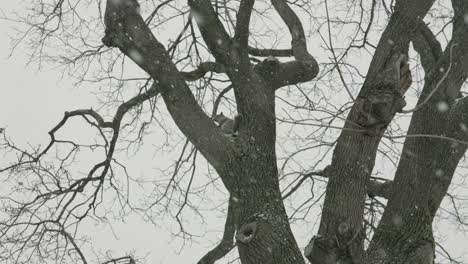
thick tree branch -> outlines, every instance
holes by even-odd
[[[313,58],[307,50],[307,44],[302,24],[295,12],[291,9],[285,0],[270,0],[273,6],[287,26],[291,35],[292,40],[291,43],[293,54],[296,60],[306,61],[312,64],[316,63],[315,59]]]
[[[373,197],[380,197],[388,199],[389,195],[392,190],[392,181],[386,181],[378,180],[374,178],[371,178],[367,186],[367,192],[368,196]],[[300,188],[303,183],[308,179],[314,176],[318,176],[323,178],[327,178],[330,176],[326,173],[332,168],[328,165],[325,169],[304,174],[303,174],[301,179],[286,193],[282,197],[283,200],[286,199]]]
[[[417,51],[421,58],[422,66],[427,75],[433,68],[440,57],[442,53],[441,45],[427,25],[425,23],[421,22],[419,27],[419,31],[415,34],[412,40],[414,49]]]
[[[468,1],[464,0],[452,0],[452,5],[454,12],[454,16],[453,21],[454,19],[453,26],[453,35],[457,34],[456,33],[459,29],[467,26],[468,3]]]
[[[296,60],[282,63],[275,58],[271,56],[263,61],[255,65],[254,69],[256,73],[260,75],[265,80],[269,83],[270,86],[276,89],[289,85],[293,85],[310,81],[318,74],[318,68],[310,70],[310,64],[305,62]]]
[[[229,65],[231,63],[230,48],[230,38],[224,27],[220,21],[211,4],[209,0],[188,0],[188,3],[191,8],[194,17],[197,23],[199,29],[205,42],[215,58],[219,62],[225,65]]]
[[[270,0],[273,6],[287,26],[290,32],[292,40],[291,43],[292,51],[295,61],[284,63],[280,63],[279,66],[274,83],[278,83],[275,89],[285,85],[295,84],[312,80],[317,75],[319,70],[317,62],[307,49],[307,44],[302,24],[295,12],[291,9],[285,0]]]
[[[305,62],[296,60],[297,61],[292,61],[278,64],[279,66],[276,83],[276,89],[287,85],[293,85],[310,81],[316,77],[319,71],[318,64],[314,63],[310,64]]]
[[[468,25],[467,21],[468,13],[468,2],[463,0],[452,0],[452,5],[454,9],[454,17],[453,36],[444,53],[444,58],[442,58],[443,65],[440,67],[445,67],[447,64],[449,53],[448,47],[454,46],[453,55],[454,56],[452,70],[448,75],[446,83],[445,95],[449,103],[453,103],[456,99],[460,97],[460,89],[463,83],[467,79],[468,73]]]
[[[106,36],[102,39],[105,45],[117,47],[153,78],[156,86],[160,91],[168,109],[176,124],[192,143],[219,172],[223,172],[229,154],[234,152],[232,144],[215,125],[210,118],[206,115],[198,104],[186,83],[182,75],[176,68],[164,48],[155,38],[137,11],[137,2],[133,0],[131,7],[127,1],[120,2],[107,0],[105,21],[106,27]],[[194,3],[204,2],[206,1],[190,1]],[[211,6],[207,9],[212,11]]]
[[[381,133],[368,135],[350,130],[344,129],[341,134],[334,150],[326,193],[318,235],[325,237],[332,242],[336,236],[341,244],[349,244],[353,249],[349,256],[341,256],[333,255],[337,249],[329,251],[327,257],[335,261],[342,260],[346,262],[362,263],[364,255],[364,251],[362,237],[350,240],[352,236],[361,230],[367,187],[374,164],[378,146],[381,138]],[[398,8],[392,15],[386,28],[382,35],[372,60],[363,86],[360,92],[360,96],[366,96],[371,90],[382,94],[387,88],[389,93],[396,89],[392,82],[387,83],[385,78],[393,78],[392,74],[396,59],[406,54],[411,39],[418,29],[418,25],[433,4],[433,0],[406,1],[400,0],[396,4]],[[347,118],[345,128],[355,129],[362,112],[360,103],[357,99]],[[343,235],[337,232],[339,226],[346,224],[350,231]],[[323,251],[315,245],[310,253]],[[307,258],[313,263],[315,255],[311,255]],[[383,125],[382,132],[388,123]]]
[[[250,19],[254,4],[256,0],[241,0],[239,10],[237,14],[237,19],[234,38],[239,46],[239,51],[243,52],[247,52],[249,33],[249,29]]]

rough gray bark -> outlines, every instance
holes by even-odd
[[[467,0],[451,0],[454,10],[453,37],[445,51],[423,20],[434,0],[396,0],[395,8],[377,46],[364,83],[349,114],[334,151],[331,164],[317,174],[329,179],[318,233],[306,248],[305,255],[312,264],[380,264],[434,263],[434,240],[431,225],[459,162],[466,151],[468,138],[468,97],[460,98],[460,88],[468,76],[468,27],[466,21],[468,6]],[[187,3],[213,61],[201,62],[194,71],[182,72],[177,69],[168,52],[141,17],[137,0],[108,0],[104,17],[106,29],[102,41],[106,46],[118,48],[148,74],[154,82],[151,88],[120,105],[113,120],[108,122],[93,109],[68,111],[61,122],[50,131],[51,143],[38,155],[29,155],[25,165],[37,163],[55,144],[55,133],[73,116],[91,117],[94,126],[113,130],[112,139],[104,161],[97,164],[86,177],[78,180],[65,189],[52,190],[39,196],[71,194],[76,195],[95,182],[97,186],[96,196],[111,166],[122,118],[130,109],[160,94],[172,118],[180,130],[215,169],[230,195],[223,238],[218,245],[199,260],[198,264],[213,264],[237,245],[242,264],[303,264],[304,259],[291,231],[283,200],[298,189],[299,184],[282,197],[279,185],[276,151],[276,131],[275,92],[282,87],[310,81],[318,75],[318,64],[307,49],[307,41],[301,21],[286,0],[271,0],[271,4],[287,27],[291,36],[291,49],[257,49],[249,46],[249,27],[255,0],[240,0],[232,37],[228,34],[210,0],[188,0]],[[221,94],[233,89],[238,113],[241,117],[237,139],[228,138],[199,105],[186,82],[201,79],[207,72],[224,73],[231,83]],[[394,180],[381,183],[371,177],[379,144],[387,126],[397,112],[413,114],[409,131]],[[416,109],[402,111],[404,93],[412,79],[406,60],[410,43],[420,55],[426,78],[424,87]],[[366,196],[379,196],[388,199],[388,205],[368,249],[364,248],[363,216]],[[254,65],[249,55],[268,57]],[[437,109],[440,102],[446,102],[450,109],[444,112]],[[274,57],[291,57],[291,61],[281,62]],[[219,98],[215,101],[214,114],[219,106]],[[78,247],[74,245],[81,258],[86,262]],[[16,169],[16,164],[3,170]]]
[[[388,204],[374,238],[369,249],[369,263],[429,263],[433,263],[434,247],[432,228],[432,223],[436,212],[447,191],[458,163],[466,151],[467,145],[459,142],[468,140],[464,125],[467,121],[466,97],[456,103],[446,89],[452,89],[453,94],[458,95],[463,82],[468,76],[467,62],[468,56],[468,25],[461,23],[455,24],[453,39],[442,54],[435,38],[423,28],[423,34],[414,41],[416,50],[422,56],[423,64],[427,76],[425,86],[417,104],[421,104],[432,91],[437,88],[437,84],[446,72],[439,69],[451,70],[440,88],[422,109],[414,113],[411,122],[408,135],[442,135],[456,141],[448,141],[440,138],[420,137],[410,137],[406,139],[400,161],[393,184],[393,188],[397,188],[399,192],[391,192]],[[456,20],[460,20],[460,16],[468,12],[468,2],[452,1],[455,11]],[[446,101],[450,106],[450,110],[444,112],[439,110],[437,105]],[[384,256],[381,262],[374,261],[380,257]]]
[[[191,75],[179,73],[165,50],[152,34],[136,10],[137,1],[108,1],[106,10],[106,36],[102,39],[106,45],[116,47],[131,58],[152,77],[161,94],[172,117],[180,129],[216,170],[233,198],[231,208],[235,212],[234,223],[237,228],[236,238],[242,263],[268,263],[283,264],[304,263],[301,253],[291,232],[279,188],[275,149],[276,132],[274,92],[279,86],[270,81],[272,76],[276,76],[278,83],[290,84],[310,80],[318,73],[317,63],[307,52],[303,30],[299,20],[283,0],[274,1],[274,6],[293,33],[292,52],[296,60],[285,63],[267,60],[257,66],[255,72],[249,60],[247,42],[249,34],[248,26],[254,0],[241,1],[237,19],[236,29],[233,39],[228,36],[208,0],[188,0],[190,7],[202,21],[197,21],[202,37],[216,60],[215,64],[206,64]],[[199,107],[184,80],[201,75],[204,69],[214,69],[225,72],[232,82],[237,104],[238,113],[242,115],[238,136],[235,141],[228,140]],[[211,263],[217,259],[225,246],[220,244],[219,250],[215,249],[212,254],[204,257],[199,263]],[[138,60],[131,57],[136,52],[149,60]]]
[[[360,127],[356,125],[361,114],[359,109],[360,97],[366,98],[367,94],[371,91],[379,89],[383,91],[395,88],[384,83],[389,77],[381,74],[391,75],[390,67],[395,54],[407,54],[409,42],[423,17],[431,6],[434,1],[397,1],[394,13],[381,37],[359,96],[348,117],[333,154],[332,163],[328,171],[329,178],[318,237],[312,240],[313,247],[308,251],[310,263],[335,263],[339,260],[345,263],[361,263],[364,258],[363,237],[361,233],[365,200],[367,192],[366,186],[370,179],[370,175],[374,166],[374,162],[378,145],[383,131],[388,123],[379,128],[374,135],[369,135],[360,131]],[[339,227],[346,226],[344,230]]]
[[[307,51],[306,39],[300,21],[284,0],[273,0],[272,4],[290,30],[292,38],[291,50],[270,51],[279,55],[292,54],[296,60],[284,63],[269,58],[252,67],[247,53],[264,54],[269,51],[248,48],[249,23],[254,1],[246,0],[240,2],[234,37],[227,34],[208,0],[189,0],[190,8],[203,20],[197,24],[205,42],[217,61],[203,64],[193,73],[180,73],[169,59],[168,54],[152,34],[136,10],[136,0],[118,2],[108,1],[106,12],[106,35],[102,41],[107,45],[116,47],[131,57],[135,51],[152,60],[133,60],[152,77],[178,127],[216,169],[232,197],[230,208],[236,216],[229,215],[226,224],[227,232],[220,245],[202,259],[199,263],[212,263],[232,247],[228,241],[233,236],[232,225],[237,226],[236,240],[242,263],[274,263],[281,264],[304,263],[290,229],[279,188],[275,149],[275,90],[283,86],[312,80],[318,72],[317,63]],[[466,44],[466,26],[458,17],[464,14],[465,2],[454,2],[458,19],[455,23],[454,39],[443,54],[431,32],[422,24],[422,19],[432,4],[432,0],[414,1],[397,1],[394,12],[379,42],[362,89],[350,113],[333,155],[332,163],[326,174],[329,179],[319,232],[312,240],[306,251],[307,258],[313,263],[433,263],[432,219],[443,197],[458,162],[466,149],[465,145],[447,146],[446,141],[430,138],[408,138],[394,182],[384,185],[372,183],[367,189],[380,139],[386,127],[399,108],[389,107],[387,116],[379,126],[368,127],[361,122],[363,106],[371,95],[394,94],[394,88],[399,92],[400,79],[394,80],[394,65],[406,54],[411,39],[420,54],[428,77],[420,102],[424,102],[433,89],[438,88],[439,81],[445,78],[442,89],[435,94],[422,109],[414,114],[409,134],[440,134],[464,140],[464,135],[452,125],[465,121],[466,100],[460,100],[449,113],[437,113],[435,106],[442,98],[453,104],[457,90],[449,87],[459,87],[466,78]],[[206,71],[225,72],[232,82],[239,114],[243,116],[239,129],[239,137],[234,141],[227,140],[197,104],[184,81],[201,77]],[[366,193],[388,197],[389,204],[367,254],[363,247],[362,222]],[[412,190],[416,184],[425,184],[425,191],[415,196]],[[409,195],[396,194],[390,190],[395,186]],[[452,68],[447,76],[436,69],[447,68]],[[442,178],[431,177],[442,170]],[[416,153],[417,159],[409,157],[407,153]],[[439,146],[440,152],[433,152],[434,146]],[[451,62],[452,55],[458,61]]]
[[[421,58],[426,74],[425,86],[418,102],[417,110],[413,115],[408,134],[394,181],[383,184],[370,181],[368,190],[370,194],[383,196],[389,199],[384,215],[367,251],[363,250],[359,233],[362,220],[363,204],[366,191],[365,187],[372,168],[378,144],[380,140],[378,136],[370,137],[355,132],[343,131],[336,147],[329,175],[330,176],[319,234],[312,240],[307,252],[311,263],[376,263],[415,263],[428,264],[434,262],[434,243],[432,229],[432,222],[451,181],[454,172],[460,159],[465,154],[467,136],[465,123],[467,118],[466,97],[456,102],[461,86],[468,76],[468,32],[466,23],[461,22],[462,16],[468,12],[467,3],[462,1],[452,1],[455,12],[453,38],[444,52],[440,51],[440,45],[427,27],[420,21],[431,5],[433,1],[397,1],[395,10],[377,48],[361,93],[365,94],[367,90],[378,84],[373,80],[378,74],[388,52],[396,52],[387,46],[390,40],[405,50],[411,38]],[[450,106],[450,111],[442,112],[437,108],[440,102],[447,102]],[[346,127],[353,128],[354,121],[353,109],[348,118]],[[435,95],[427,99],[433,90]],[[427,135],[420,138],[416,135]],[[345,248],[338,246],[345,244]]]

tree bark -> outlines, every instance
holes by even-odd
[[[203,64],[195,72],[181,74],[170,60],[168,54],[152,34],[137,11],[138,4],[135,0],[117,1],[108,0],[106,10],[106,36],[102,39],[106,45],[117,47],[128,56],[152,77],[161,94],[172,117],[180,129],[217,171],[231,196],[231,209],[234,213],[233,219],[227,219],[237,227],[236,239],[241,262],[245,264],[255,263],[296,264],[305,263],[291,231],[279,188],[276,154],[275,90],[279,87],[270,81],[271,74],[280,75],[285,72],[279,79],[287,79],[289,84],[312,79],[318,72],[317,63],[307,51],[302,25],[284,0],[276,0],[280,13],[286,12],[288,16],[286,22],[294,32],[292,46],[292,51],[296,61],[281,64],[276,60],[266,61],[261,65],[266,71],[253,70],[248,55],[249,22],[254,0],[241,0],[235,34],[232,39],[227,34],[208,0],[188,0],[191,9],[196,15],[198,26],[205,42],[215,58],[216,62]],[[238,113],[242,116],[239,128],[239,136],[233,141],[225,137],[197,104],[185,81],[201,76],[209,69],[226,73],[232,83],[237,104]],[[204,257],[201,261],[209,263],[220,257],[218,251]],[[291,69],[300,70],[300,81],[297,74],[291,73]]]
[[[371,63],[364,84],[356,101],[348,117],[333,154],[332,163],[329,169],[329,178],[319,231],[317,236],[312,239],[305,253],[311,263],[335,263],[339,261],[346,263],[362,263],[364,256],[362,225],[365,199],[367,192],[367,187],[374,164],[377,150],[383,130],[377,131],[377,134],[371,135],[359,131],[358,120],[361,114],[359,97],[365,97],[370,91],[378,89],[382,90],[395,88],[384,83],[390,77],[382,74],[388,71],[392,63],[391,57],[397,54],[407,54],[409,43],[419,24],[434,2],[430,0],[420,1],[397,1],[395,9],[385,30],[382,35]],[[383,125],[384,129],[388,123]]]
[[[425,27],[421,30],[422,35],[414,40],[416,49],[422,57],[423,64],[426,74],[426,82],[420,98],[417,104],[422,104],[434,89],[438,89],[425,106],[413,114],[408,133],[409,137],[405,141],[400,161],[395,176],[393,186],[399,192],[390,192],[388,204],[368,251],[369,255],[369,263],[433,263],[434,257],[434,242],[432,230],[432,224],[435,214],[447,191],[458,163],[466,151],[467,144],[462,142],[468,140],[465,124],[468,122],[467,101],[466,97],[456,102],[452,100],[446,89],[451,89],[453,94],[458,94],[463,83],[468,76],[467,62],[468,56],[468,28],[466,24],[460,23],[455,25],[453,38],[444,52],[440,53],[440,46],[434,36]],[[468,3],[457,3],[453,1],[456,17],[468,12]],[[411,135],[433,135],[436,137],[411,137]],[[451,108],[445,111],[439,107],[443,104]],[[436,138],[441,135],[453,140]],[[436,86],[442,80],[441,87]]]

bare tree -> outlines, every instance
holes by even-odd
[[[33,48],[31,58],[40,63],[55,62],[65,65],[84,84],[91,75],[94,81],[107,85],[110,91],[101,93],[102,110],[82,109],[67,111],[60,122],[49,132],[50,141],[46,147],[22,148],[7,137],[8,128],[3,133],[2,147],[12,158],[0,168],[20,194],[1,196],[3,214],[0,219],[0,259],[14,263],[28,263],[32,260],[66,263],[71,259],[91,263],[81,248],[83,241],[77,236],[79,223],[90,217],[104,221],[101,212],[111,191],[121,205],[120,211],[137,211],[151,222],[157,216],[147,213],[162,204],[176,204],[178,209],[174,216],[184,237],[191,234],[185,230],[182,212],[186,206],[198,213],[192,200],[197,191],[192,187],[200,153],[209,164],[205,171],[208,176],[214,168],[228,194],[225,228],[221,242],[197,263],[215,263],[237,246],[240,263],[317,263],[433,263],[437,252],[432,225],[467,147],[468,102],[461,90],[468,76],[468,1],[452,0],[447,17],[444,6],[427,0],[345,3],[351,10],[357,7],[357,23],[329,15],[334,10],[327,1],[211,1],[207,0],[165,1],[107,0],[104,8],[99,1],[32,1],[32,14],[16,19],[29,27],[16,43],[27,43]],[[132,206],[119,175],[132,179],[118,154],[141,146],[149,125],[157,122],[161,131],[167,128],[157,116],[159,103],[156,97],[161,97],[171,118],[187,140],[159,197],[149,200],[146,208]],[[305,247],[304,258],[291,229],[292,222],[300,218],[308,218],[309,209],[324,196],[318,232]],[[98,132],[92,144],[60,139],[59,132],[75,117],[81,117]],[[324,63],[320,75],[318,63],[307,49],[308,33],[304,28],[304,17],[309,18],[326,47],[332,63]],[[294,141],[294,133],[278,139],[277,123],[296,126],[310,135],[298,138],[311,144],[277,156],[278,141]],[[386,156],[396,165],[395,178],[391,181],[372,176],[378,155]],[[271,28],[270,15],[283,21],[291,41],[285,50],[261,41],[280,37],[279,29]],[[93,160],[99,159],[84,176],[71,168],[82,150],[91,151]],[[310,178],[313,191],[324,195],[310,198],[301,205],[293,203],[289,215],[285,203],[303,190]],[[444,50],[436,35],[424,21],[425,17],[443,25],[440,32],[453,28]],[[220,106],[236,110],[228,130],[207,114],[216,115]],[[337,48],[332,31],[338,26],[343,31],[356,24],[346,48]],[[411,116],[410,126],[406,134],[397,134],[390,124],[397,113]],[[295,170],[288,164],[300,153],[316,148],[319,154],[301,161],[309,164]],[[418,102],[413,108],[405,105],[414,78],[424,85],[417,93]],[[371,60],[366,74],[361,74],[354,50],[367,51]],[[175,21],[182,31],[167,41],[161,28]],[[415,51],[420,58],[420,69],[425,79],[415,77],[409,60]],[[302,112],[279,118],[278,103]],[[135,262],[133,257],[108,257],[105,263]],[[392,146],[398,138],[405,140],[400,154],[397,146]],[[129,77],[126,73],[127,72],[145,72],[141,78]],[[128,56],[135,65],[119,68]],[[95,17],[82,10],[92,8],[99,10]],[[313,186],[320,180],[327,180],[326,188]],[[102,109],[115,110],[115,115],[104,115]],[[313,81],[315,85],[312,93],[304,88]],[[333,100],[339,94],[345,99]],[[382,20],[376,18],[385,15],[389,18]],[[277,165],[284,158],[283,167]],[[226,96],[232,90],[235,96]]]

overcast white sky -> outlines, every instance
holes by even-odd
[[[61,72],[56,69],[43,69],[39,71],[34,64],[27,66],[27,57],[24,50],[19,49],[9,58],[11,47],[9,37],[14,32],[10,29],[12,25],[0,19],[0,74],[1,78],[0,91],[0,127],[7,127],[8,135],[20,142],[30,142],[34,144],[44,144],[49,140],[47,133],[62,117],[65,111],[75,109],[92,107],[95,103],[95,99],[85,88],[81,89],[74,88],[71,81],[67,79],[62,79]],[[113,256],[118,257],[124,256],[128,252],[134,251],[137,257],[147,256],[148,263],[195,263],[216,241],[216,233],[207,236],[208,243],[188,245],[180,253],[180,242],[173,242],[173,236],[164,228],[164,223],[160,223],[158,228],[136,217],[132,217],[125,222],[115,222],[112,226],[113,232],[109,226],[88,226],[85,230],[92,239],[95,252],[109,250],[115,250]],[[0,1],[0,10],[6,14],[13,8],[17,8],[17,1]],[[4,185],[0,184],[0,193],[5,193]]]
[[[61,118],[64,111],[80,108],[87,108],[95,105],[95,99],[85,88],[81,89],[74,88],[71,81],[66,76],[62,79],[61,72],[56,69],[49,69],[45,68],[39,71],[36,65],[27,66],[27,57],[24,50],[19,49],[9,58],[11,47],[8,35],[14,32],[10,29],[13,25],[0,20],[0,127],[6,127],[10,136],[22,142],[45,143],[48,139],[47,133]],[[220,236],[219,230],[211,230],[206,236],[208,243],[186,245],[180,253],[180,243],[172,241],[173,237],[164,227],[164,223],[160,223],[158,229],[136,217],[132,217],[125,222],[113,222],[113,232],[109,226],[89,226],[86,231],[92,238],[96,250],[116,249],[114,256],[119,257],[135,249],[137,258],[150,253],[147,257],[148,263],[195,263],[210,248],[217,242],[216,238]],[[451,252],[460,254],[467,251],[468,237],[455,229],[456,227],[445,224],[441,230],[447,238]],[[10,13],[11,8],[16,8],[18,3],[14,1],[2,0],[0,4],[0,10],[6,14]],[[211,217],[208,221],[216,222],[218,227],[223,224],[224,219]],[[0,193],[4,191],[0,183]],[[307,230],[313,228],[308,226]],[[468,257],[464,258],[468,261]]]

